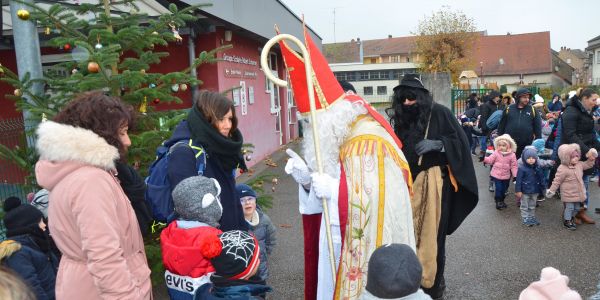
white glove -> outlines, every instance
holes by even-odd
[[[287,149],[286,152],[290,157],[288,160],[284,169],[287,174],[291,174],[295,181],[302,185],[308,185],[311,181],[311,176],[308,167],[304,161],[297,153],[290,149]]]
[[[339,188],[338,180],[325,173],[321,174],[317,172],[311,174],[312,182],[311,184],[316,196],[319,198],[324,198],[327,200],[331,199],[333,193],[333,189]]]
[[[554,196],[556,193],[552,191],[549,188],[546,192],[546,198],[550,198],[554,197]]]

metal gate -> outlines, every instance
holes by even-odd
[[[480,99],[486,94],[489,94],[493,89],[451,89],[451,107],[452,111],[455,116],[459,116],[464,113],[467,108],[468,97],[473,93],[477,94]]]

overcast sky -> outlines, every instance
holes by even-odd
[[[473,19],[478,30],[487,30],[488,35],[502,35],[508,32],[513,34],[546,31],[550,31],[552,48],[558,51],[562,45],[574,49],[585,49],[588,40],[600,35],[600,0],[558,0],[546,1],[524,0],[499,0],[493,1],[481,0],[325,0],[281,0],[300,17],[304,13],[306,23],[322,37],[324,43],[349,41],[353,38],[370,39],[386,38],[390,34],[395,37],[411,35],[416,29],[418,22],[444,6],[449,6],[454,10],[460,10]],[[335,37],[334,34],[334,8],[335,10]]]

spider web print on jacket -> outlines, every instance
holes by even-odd
[[[253,256],[255,249],[254,238],[250,235],[241,231],[229,231],[222,234],[220,238],[222,242],[223,246],[223,251],[226,251],[226,254],[234,255],[235,260],[244,260],[246,268]]]

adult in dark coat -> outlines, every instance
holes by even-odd
[[[434,102],[431,95],[415,74],[407,74],[398,86],[394,88],[392,120],[394,120],[394,131],[403,143],[403,150],[414,180],[422,172],[438,165],[442,171],[442,177],[435,179],[442,182],[441,211],[441,217],[438,225],[437,248],[437,270],[433,287],[424,290],[435,299],[443,297],[445,286],[444,280],[445,248],[446,235],[452,234],[475,207],[478,201],[478,191],[474,168],[469,151],[469,144],[463,131],[456,119],[448,108]],[[457,187],[453,186],[451,178],[455,180]],[[419,166],[418,160],[422,154],[422,161]],[[422,245],[422,247],[434,247],[434,245]],[[424,133],[429,126],[428,134]],[[433,200],[427,203],[435,204]]]
[[[547,107],[550,112],[561,112],[563,108],[563,104],[560,98],[560,95],[556,94],[553,94],[552,99],[548,104]]]
[[[581,90],[569,100],[563,113],[561,116],[562,120],[562,130],[560,144],[567,144],[576,143],[579,145],[581,153],[581,160],[585,161],[590,154],[590,149],[594,148],[600,152],[600,143],[597,139],[594,127],[595,121],[593,117],[592,111],[599,96],[594,90],[585,88]],[[593,168],[584,171],[584,181],[586,188],[586,199],[585,204],[587,205],[589,196],[588,192],[589,180],[589,176],[593,174]],[[577,215],[589,223],[592,223],[592,219],[584,215]]]
[[[117,171],[117,176],[120,182],[121,187],[127,196],[135,213],[141,232],[144,237],[148,236],[153,220],[152,214],[150,208],[145,200],[146,185],[143,179],[134,168],[123,162],[117,161],[115,164]]]
[[[248,230],[248,224],[244,218],[243,211],[235,187],[235,173],[238,168],[247,171],[242,152],[243,137],[237,126],[237,120],[233,102],[220,94],[206,91],[201,91],[196,98],[193,106],[190,110],[186,121],[181,122],[176,128],[170,140],[164,143],[168,148],[179,141],[186,141],[192,139],[194,143],[201,145],[206,153],[206,165],[203,176],[216,179],[222,188],[220,197],[223,208],[223,214],[219,223],[221,231],[236,230]],[[172,186],[176,186],[181,180],[198,174],[196,167],[196,157],[191,147],[182,146],[172,148],[168,169],[168,177]]]
[[[525,147],[531,144],[534,139],[542,138],[541,131],[541,117],[530,104],[531,92],[526,88],[522,88],[517,91],[516,95],[517,103],[511,105],[506,109],[498,126],[498,135],[508,134],[513,138],[517,145],[516,156],[520,157],[522,152]]]
[[[490,131],[486,125],[487,120],[498,108],[501,94],[496,91],[492,91],[489,96],[487,101],[481,105],[480,110],[481,115],[480,119],[479,126],[484,134],[489,135]]]
[[[38,209],[31,205],[27,204],[21,204],[19,199],[12,198],[4,203],[4,209],[6,213],[4,218],[4,222],[6,229],[7,240],[0,243],[0,262],[17,273],[27,284],[36,295],[37,300],[55,299],[55,285],[58,268],[58,260],[52,251],[50,247],[49,239],[45,231],[46,225],[43,221],[43,214]]]

